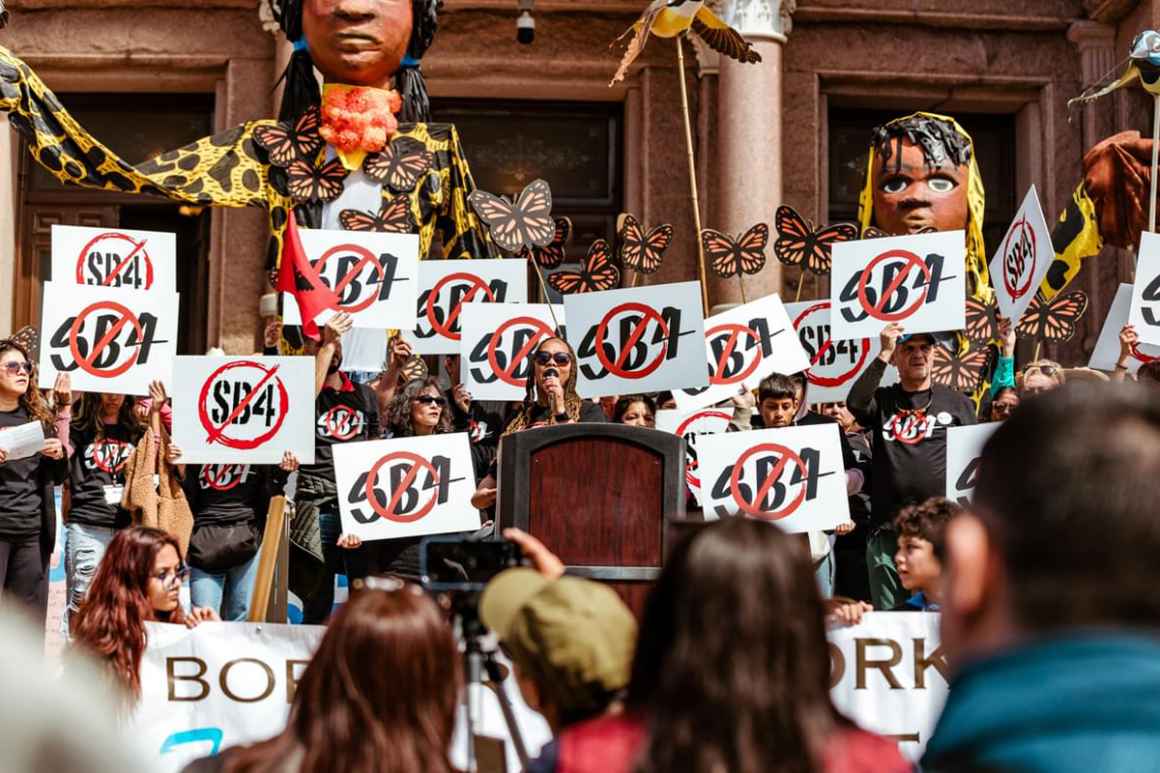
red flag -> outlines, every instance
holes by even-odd
[[[338,307],[338,296],[323,282],[307,257],[299,235],[295,216],[291,211],[283,236],[283,246],[277,286],[278,290],[291,293],[296,301],[301,315],[303,333],[308,337],[316,340],[320,338],[319,328],[313,320],[321,311]]]

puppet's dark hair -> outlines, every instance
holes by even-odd
[[[893,156],[892,140],[905,139],[921,148],[926,166],[936,169],[948,160],[955,166],[967,165],[971,157],[971,144],[968,138],[958,133],[951,122],[921,115],[916,115],[875,127],[872,136],[872,144],[884,164]],[[902,160],[899,153],[898,164]]]
[[[6,27],[9,19],[9,15],[6,9],[5,9],[3,0],[0,0],[0,29]]]
[[[269,0],[275,19],[295,48],[284,76],[286,83],[278,120],[291,122],[311,107],[321,103],[321,94],[313,72],[313,62],[307,48],[302,27],[302,13],[305,0]],[[404,101],[400,119],[401,123],[430,122],[430,109],[426,85],[418,63],[432,43],[438,27],[438,14],[443,0],[411,0],[413,17],[412,31],[406,57],[396,75],[396,88]]]

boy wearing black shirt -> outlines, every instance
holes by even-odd
[[[876,610],[890,610],[901,600],[902,590],[893,561],[897,538],[892,521],[899,508],[945,494],[946,448],[947,428],[975,424],[974,406],[964,394],[931,383],[935,339],[930,333],[902,336],[902,326],[891,322],[881,334],[881,353],[853,384],[846,404],[859,423],[871,431],[873,447],[872,472],[873,488],[871,496],[873,529],[867,543],[867,560],[872,598]],[[899,383],[889,387],[879,387],[886,365],[895,363],[900,378]]]

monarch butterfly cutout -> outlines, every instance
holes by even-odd
[[[378,213],[373,215],[368,212],[350,209],[344,210],[338,216],[344,230],[365,232],[408,233],[415,231],[415,225],[411,213],[408,195],[402,194],[383,204]]]
[[[292,162],[287,169],[289,193],[295,201],[309,201],[314,200],[326,202],[335,199],[342,193],[347,173],[340,159],[336,158],[318,167],[306,159],[298,159]]]
[[[565,247],[572,234],[572,224],[570,219],[565,217],[555,218],[555,234],[550,243],[542,247],[536,246],[524,247],[520,254],[520,258],[534,260],[537,265],[546,270],[554,269],[563,263],[566,256]]]
[[[543,247],[549,245],[556,233],[556,224],[551,216],[552,196],[548,184],[543,180],[534,180],[513,201],[481,190],[474,191],[467,197],[471,206],[488,227],[493,240],[503,249],[512,254],[519,254],[524,248],[534,246]]]
[[[293,161],[302,160],[312,164],[318,154],[324,146],[324,142],[319,133],[321,122],[319,107],[312,107],[303,114],[290,129],[281,124],[261,125],[255,128],[253,134],[254,142],[269,153],[271,164],[287,169]]]
[[[964,330],[965,336],[972,345],[984,345],[1000,337],[997,305],[993,303],[985,304],[969,296],[966,301],[966,326]]]
[[[769,226],[764,223],[758,223],[752,227],[739,239],[712,229],[704,229],[701,233],[702,245],[712,268],[717,275],[723,278],[731,277],[741,272],[748,274],[756,274],[765,266],[766,260],[765,250],[769,237]]]
[[[417,182],[427,174],[435,156],[416,140],[407,136],[393,140],[382,152],[369,155],[364,161],[363,170],[367,176],[386,185],[395,193],[404,193],[413,190]]]
[[[959,392],[973,392],[978,388],[989,369],[992,352],[990,348],[972,350],[962,355],[958,355],[942,344],[934,346],[931,378],[933,382]]]
[[[642,274],[653,274],[660,268],[665,252],[671,244],[674,233],[673,226],[666,224],[655,227],[646,233],[636,218],[628,213],[623,213],[619,219],[618,225],[619,253],[622,265]]]
[[[1068,341],[1074,336],[1078,328],[1078,323],[1087,310],[1088,298],[1082,291],[1074,291],[1055,297],[1050,303],[1044,303],[1038,292],[1016,326],[1017,337],[1057,342]]]
[[[589,250],[584,264],[578,272],[570,271],[558,272],[549,277],[549,285],[558,292],[564,295],[609,290],[620,284],[620,271],[611,258],[611,248],[605,240],[597,240]]]
[[[852,223],[838,223],[815,229],[812,223],[803,218],[791,207],[783,205],[777,209],[775,219],[778,236],[774,244],[774,254],[781,263],[804,268],[817,275],[830,273],[832,245],[837,242],[852,241],[858,239],[858,227]]]

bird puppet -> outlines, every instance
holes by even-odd
[[[610,85],[622,80],[630,66],[642,52],[650,35],[671,39],[689,30],[707,45],[722,54],[745,63],[761,62],[761,56],[741,34],[727,24],[710,9],[703,0],[653,0],[638,20],[617,41],[632,33],[633,37],[630,41],[616,73]]]
[[[1069,105],[1078,102],[1082,103],[1092,101],[1130,84],[1138,77],[1143,88],[1151,94],[1160,96],[1160,32],[1153,30],[1145,30],[1136,35],[1131,45],[1127,67],[1121,76],[1111,84],[1101,87],[1097,84],[1079,96],[1069,101]]]

